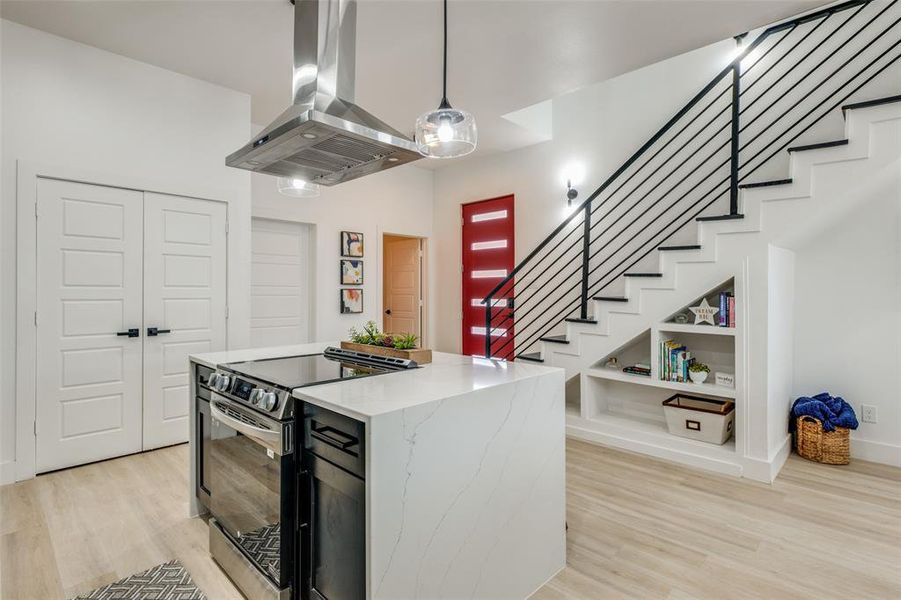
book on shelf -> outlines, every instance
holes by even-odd
[[[685,382],[689,381],[688,369],[694,360],[685,346],[674,340],[665,340],[660,343],[659,355],[660,365],[660,379],[665,381],[678,382]]]
[[[734,295],[730,292],[723,291],[719,293],[719,301],[718,326],[723,327],[735,327],[734,313],[735,311],[735,302]]]
[[[649,364],[637,363],[636,364],[629,366],[623,368],[622,371],[625,373],[634,375],[649,376],[651,375],[651,369]]]

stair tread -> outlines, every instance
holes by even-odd
[[[522,359],[530,361],[539,362],[543,363],[545,361],[541,357],[540,352],[536,352],[532,353],[528,353],[520,354],[515,357],[518,359]]]
[[[702,245],[673,245],[671,246],[659,246],[656,250],[663,251],[668,251],[691,250],[700,250]]]
[[[625,297],[599,296],[596,296],[591,299],[601,301],[622,302],[628,302],[629,298]]]
[[[558,335],[557,336],[553,336],[543,337],[539,339],[542,341],[556,343],[569,344],[569,340],[563,335]]]
[[[739,185],[739,188],[743,189],[754,188],[766,187],[791,184],[794,179],[788,178],[786,179],[782,179],[765,181],[743,184]]]
[[[870,100],[847,104],[842,106],[842,110],[843,112],[847,110],[863,108],[897,102],[901,102],[901,95],[896,95]]]
[[[838,140],[798,146],[788,148],[788,152],[795,152],[811,150],[834,147],[846,145],[850,142],[847,138],[846,139]]]
[[[597,320],[590,317],[585,319],[579,318],[566,318],[565,321],[574,323],[597,324]]]
[[[635,272],[633,273],[625,273],[624,276],[629,277],[661,277],[664,275],[661,273],[656,272],[652,273],[642,272]]]
[[[745,215],[741,214],[728,214],[724,215],[708,216],[701,217],[697,217],[695,221],[713,221],[728,220],[743,219]]]

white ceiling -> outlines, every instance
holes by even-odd
[[[505,114],[561,94],[824,4],[823,0],[452,0],[449,9],[449,98],[452,104],[473,112],[480,129],[479,153],[507,150],[537,141],[536,134],[502,118]],[[252,95],[252,121],[264,126],[289,104],[292,60],[292,9],[288,0],[1,0],[0,14],[3,18]],[[411,132],[417,115],[435,107],[440,99],[441,7],[439,0],[359,0],[356,102],[402,132]]]

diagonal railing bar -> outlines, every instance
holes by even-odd
[[[899,2],[894,0],[885,5],[877,0],[851,0],[767,28],[679,110],[576,208],[485,297],[485,356],[512,359],[560,325],[569,314],[587,318],[589,297],[602,292],[684,227],[723,198],[730,198],[730,213],[738,214],[737,186],[841,104],[901,58],[889,54],[901,43],[900,39],[881,52],[874,46],[901,21],[900,17],[875,36],[869,33],[870,27]],[[852,54],[826,76],[818,71],[835,58]],[[823,37],[833,15],[855,8]],[[748,140],[740,138],[766,114],[767,120]],[[879,8],[862,25],[857,18],[871,5]],[[861,69],[855,61],[866,54],[877,56]],[[842,99],[820,115],[816,110],[840,95]],[[774,119],[771,115],[787,99],[791,105]],[[817,73],[811,90],[802,90],[800,85]],[[804,64],[812,58],[820,61],[801,76]],[[804,101],[817,104],[797,119],[795,113],[805,111]],[[717,111],[715,107],[730,90],[731,98]],[[499,310],[496,299],[502,299],[511,310]],[[716,124],[731,107],[732,112],[721,126]],[[742,65],[760,47],[752,65]],[[770,80],[780,64],[786,67],[774,80]],[[843,73],[851,64],[855,72],[848,77]],[[865,35],[863,47],[851,43]],[[739,118],[752,112],[757,113],[746,122]],[[852,34],[838,38],[839,32],[850,29]],[[742,105],[753,88],[755,97]],[[708,188],[705,184],[713,178],[717,182]],[[766,109],[756,109],[766,99]],[[728,156],[720,163],[716,156]],[[754,163],[774,147],[759,163]],[[888,56],[888,63],[877,67]]]
[[[820,21],[789,49],[785,52],[763,73],[743,88],[739,93],[740,96],[744,96],[748,92],[760,81],[767,75],[773,71],[781,62],[788,57],[821,26],[827,22],[832,15],[830,14]],[[786,39],[794,32],[798,25],[794,25],[783,37],[780,38],[780,42]],[[747,76],[753,66],[755,66],[761,61],[756,61],[752,66],[742,72],[742,77]]]

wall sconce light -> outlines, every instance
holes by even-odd
[[[566,192],[567,200],[567,206],[571,207],[572,203],[576,199],[578,195],[578,191],[574,188],[572,186],[571,180],[567,180],[567,194]]]

